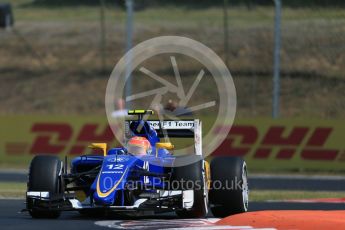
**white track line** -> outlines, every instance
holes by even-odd
[[[160,229],[178,230],[182,229],[187,230],[209,230],[207,229],[216,230],[221,230],[225,229],[234,230],[273,230],[276,228],[255,228],[251,226],[243,226],[221,225],[214,224],[221,219],[215,218],[211,218],[209,219],[167,219],[169,220],[161,219],[156,219],[134,220],[123,220],[125,221],[118,220],[112,221],[108,220],[104,221],[99,221],[95,222],[95,225],[106,227],[114,229],[128,229],[126,228],[135,229],[148,229],[157,228],[157,225],[161,227]]]

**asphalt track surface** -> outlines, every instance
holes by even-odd
[[[24,207],[24,200],[0,200],[0,229],[17,230],[37,230],[41,229],[48,230],[53,230],[57,229],[61,230],[70,229],[81,229],[85,230],[92,229],[106,229],[106,227],[99,226],[99,223],[106,223],[110,221],[126,222],[133,220],[133,218],[126,218],[122,216],[115,215],[111,215],[107,217],[97,218],[83,217],[77,212],[64,212],[59,219],[52,220],[40,219],[32,219],[28,213],[19,213]],[[289,203],[273,202],[269,203],[265,202],[252,202],[250,205],[250,211],[269,210],[326,210],[345,210],[345,204],[312,203]],[[163,214],[152,216],[148,216],[140,218],[134,218],[138,221],[150,222],[159,220],[173,225],[169,227],[178,227],[178,220],[173,212],[167,214]],[[156,226],[158,230],[162,226]],[[154,229],[151,225],[149,229]],[[189,221],[198,221],[193,219]],[[212,218],[211,214],[208,218]],[[177,226],[174,226],[175,222]],[[97,221],[98,225],[95,224]]]
[[[341,176],[304,176],[282,175],[249,175],[249,185],[251,190],[293,190],[316,191],[345,191],[345,177]],[[24,172],[0,172],[0,182],[27,182],[27,174]]]

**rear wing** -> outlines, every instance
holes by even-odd
[[[194,138],[196,155],[202,155],[202,123],[198,118],[193,120],[166,120],[162,121],[156,120],[146,120],[150,125],[157,133],[158,137],[163,138],[167,135],[168,137],[177,138]],[[138,120],[125,120],[125,139],[128,140],[131,136],[132,133],[130,129],[131,122],[135,122]]]

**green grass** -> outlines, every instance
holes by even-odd
[[[164,23],[177,24],[184,21],[184,24],[178,26],[197,25],[205,23],[211,23],[214,25],[221,26],[223,22],[223,9],[219,7],[215,7],[199,9],[195,9],[171,6],[165,6],[161,8],[159,7],[149,8],[135,13],[135,19],[136,23],[148,23],[159,24]],[[51,7],[40,7],[30,6],[31,0],[0,0],[0,2],[10,2],[14,7],[15,15],[18,21],[45,21],[95,21],[99,20],[100,10],[97,6],[73,6]],[[245,7],[229,7],[228,12],[230,26],[243,25],[251,26],[259,24],[272,24],[274,15],[274,6],[269,7],[257,7],[253,10],[249,10]],[[283,10],[283,19],[287,21],[304,20],[312,20],[326,18],[341,19],[345,19],[345,15],[343,9],[339,8],[322,8],[322,10],[313,8],[289,8],[285,7]],[[119,7],[112,6],[108,4],[106,12],[107,18],[117,23],[125,21],[126,15],[124,10]]]
[[[10,0],[14,5],[16,29],[42,58],[49,71],[42,73],[42,66],[32,53],[28,52],[22,40],[10,33],[0,39],[1,46],[0,67],[11,71],[4,72],[1,77],[11,79],[0,97],[9,98],[0,108],[0,112],[13,110],[17,113],[44,113],[53,114],[62,111],[66,114],[73,113],[86,113],[91,111],[86,109],[93,108],[92,113],[103,114],[104,86],[106,79],[95,79],[93,84],[89,79],[99,77],[100,64],[99,8],[95,6],[44,7],[22,6],[31,0]],[[343,79],[345,56],[342,47],[344,43],[342,26],[345,21],[345,12],[341,9],[283,8],[283,25],[282,70],[289,76],[297,73],[306,75],[303,80],[286,78],[282,79],[282,116],[314,116],[319,112],[321,117],[337,115],[343,116],[341,94],[344,90],[343,84],[332,83],[310,80],[316,72],[322,79],[331,78]],[[229,8],[229,70],[237,73],[233,75],[238,92],[238,109],[240,116],[257,115],[257,116],[270,115],[271,105],[271,83],[274,11],[273,7],[258,7],[249,11],[244,7]],[[163,8],[150,8],[135,13],[134,44],[152,37],[167,35],[185,36],[200,41],[214,50],[220,57],[224,58],[223,35],[223,8],[190,9],[182,7],[165,7]],[[124,52],[125,42],[125,11],[117,7],[109,7],[106,12],[107,24],[107,72],[109,73]],[[171,70],[171,66],[159,59],[152,64],[156,67],[150,71],[162,71]],[[85,98],[85,93],[76,86],[82,83],[85,90],[94,92],[93,97]],[[248,72],[253,73],[268,72],[264,75],[260,74],[254,81],[252,76],[246,76]],[[34,89],[41,84],[45,84],[46,94]],[[31,76],[37,79],[25,78],[16,82],[12,79],[21,76]],[[186,61],[185,68],[191,71],[195,67]],[[71,93],[76,100],[68,100],[71,107],[67,108],[66,99],[71,98]],[[94,85],[100,85],[100,90],[95,90]],[[28,97],[31,102],[22,102]],[[14,88],[10,93],[5,91]],[[314,104],[315,101],[323,105]],[[19,92],[12,96],[14,91]]]
[[[327,198],[341,198],[345,197],[345,193],[343,192],[332,192],[310,191],[297,191],[275,190],[251,190],[250,193],[249,198],[250,196],[250,201],[258,201],[279,200],[304,199],[308,199]]]
[[[10,182],[0,182],[0,198],[23,198],[25,197],[26,187],[26,183]]]
[[[223,24],[222,8],[212,8],[200,10],[191,10],[180,8],[170,7],[172,8],[156,8],[143,11],[137,12],[134,19],[137,25],[163,25],[161,24],[176,26],[180,28],[189,27],[195,27],[201,24],[213,27],[221,27]],[[82,7],[41,8],[15,8],[16,18],[20,21],[32,21],[41,22],[44,17],[44,21],[64,21],[87,22],[98,22],[100,16],[99,9],[95,7],[80,6]],[[252,27],[260,25],[273,25],[274,12],[273,8],[258,8],[257,10],[248,12],[246,8],[238,8],[229,10],[229,24],[230,28],[243,27]],[[344,20],[345,18],[343,11],[336,9],[328,9],[320,12],[308,9],[306,10],[295,10],[287,9],[283,11],[283,20],[286,22],[304,20],[319,20],[325,17],[330,17]],[[126,15],[124,10],[116,8],[108,8],[106,12],[107,21],[117,24],[125,22]]]

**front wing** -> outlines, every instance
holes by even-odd
[[[125,212],[132,211],[143,211],[166,212],[192,208],[194,201],[194,194],[193,190],[175,191],[160,190],[155,194],[151,194],[146,197],[140,198],[135,201],[133,205],[127,206],[105,206],[92,203],[91,199],[87,199],[81,203],[74,194],[53,195],[46,191],[28,191],[26,195],[27,199],[27,209],[22,211],[30,211],[33,206],[35,210],[64,211],[77,211],[82,210],[103,209],[113,211]],[[153,195],[157,195],[154,198]]]

